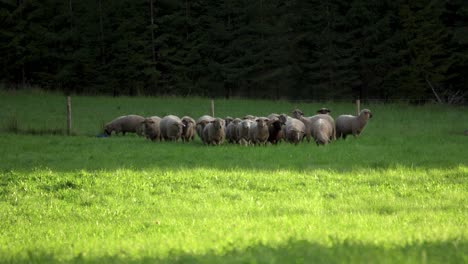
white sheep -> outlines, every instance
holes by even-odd
[[[165,140],[176,141],[181,137],[184,125],[179,117],[173,115],[169,115],[167,116],[166,116],[161,120],[160,125],[161,137]]]
[[[320,118],[316,120],[315,120],[312,126],[313,135],[312,133],[312,135],[317,145],[321,145],[319,144],[325,145],[331,142],[332,137],[334,129],[333,125],[326,119]]]
[[[358,116],[348,115],[341,115],[337,117],[336,122],[336,134],[337,138],[343,137],[344,140],[348,134],[352,134],[354,137],[358,137],[362,132],[366,125],[369,119],[372,118],[372,112],[368,109],[363,109]]]

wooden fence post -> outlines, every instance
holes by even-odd
[[[211,114],[213,118],[215,116],[214,107],[214,99],[211,99]]]
[[[71,97],[69,96],[67,96],[67,134],[69,135],[71,134],[72,126],[71,108]]]
[[[356,107],[357,115],[361,114],[360,113],[360,99],[357,99],[356,102]]]

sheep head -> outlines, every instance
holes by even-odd
[[[327,108],[322,108],[318,110],[317,109],[317,114],[327,114],[331,113],[331,110]]]

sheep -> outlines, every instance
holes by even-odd
[[[270,142],[272,144],[277,144],[283,137],[282,125],[279,119],[280,118],[273,117],[272,119],[271,117],[269,124],[268,123],[269,133],[268,142]]]
[[[320,114],[330,114],[331,112],[331,110],[327,108],[322,108],[316,111],[318,112],[315,113]]]
[[[205,115],[197,119],[196,126],[196,131],[199,138],[204,142],[203,137],[203,130],[206,125],[211,122],[215,120],[216,119],[208,115]]]
[[[183,124],[182,135],[181,135],[183,143],[184,142],[188,142],[192,140],[194,140],[195,134],[195,120],[192,118],[188,116],[184,116],[181,120]]]
[[[295,118],[299,119],[305,123],[306,127],[306,136],[312,136],[314,134],[313,127],[313,123],[320,118],[325,119],[332,124],[333,129],[331,138],[332,140],[336,140],[336,135],[335,122],[333,118],[333,117],[328,114],[328,113],[332,112],[327,108],[322,108],[318,110],[316,115],[310,117],[306,117],[302,116],[305,114],[300,110],[298,109],[293,110],[293,114]],[[309,143],[309,137],[307,139]]]
[[[111,136],[112,132],[115,131],[115,134],[122,133],[122,135],[124,135],[128,132],[136,133],[137,135],[142,136],[143,134],[142,123],[145,119],[144,117],[137,115],[127,115],[125,116],[121,116],[115,119],[108,123],[104,126],[104,132],[107,136]]]
[[[341,138],[345,139],[348,134],[352,134],[354,137],[358,137],[362,132],[366,125],[369,119],[372,118],[372,112],[368,109],[363,109],[358,116],[348,115],[340,115],[336,120],[336,134],[337,138],[343,137]]]
[[[299,109],[295,109],[291,112],[293,117],[303,122],[305,126],[305,136],[307,140],[309,143],[312,135],[312,125],[313,121],[310,119],[306,117],[304,117],[304,113]]]
[[[237,135],[237,127],[242,121],[242,120],[238,118],[234,118],[226,127],[226,132],[225,130],[226,136],[226,140],[230,143],[238,143],[239,139]]]
[[[228,115],[225,119],[224,117],[225,124],[225,128],[227,128],[227,126],[228,126],[230,122],[232,122],[234,118],[229,116]]]
[[[169,115],[167,116],[166,116],[161,120],[160,125],[161,137],[165,140],[176,141],[181,137],[184,125],[179,117],[173,115]]]
[[[320,144],[324,145],[328,144],[331,140],[333,131],[334,131],[333,124],[330,123],[328,119],[319,118],[313,123],[312,127],[313,135],[312,135],[317,145],[321,145]]]
[[[256,121],[252,124],[250,131],[249,129],[249,138],[251,143],[254,144],[260,144],[265,145],[268,140],[269,136],[269,130],[268,125],[269,119],[265,117],[260,117],[254,120]]]
[[[281,121],[283,125],[283,131],[285,140],[286,140],[297,145],[303,138],[304,137],[306,128],[304,123],[301,121],[295,118],[288,117],[287,115],[284,114],[280,115],[280,121]]]
[[[244,119],[255,120],[256,118],[256,117],[252,115],[247,115],[242,118],[243,119],[246,120]]]
[[[237,127],[237,133],[238,143],[242,145],[248,145],[250,141],[249,133],[251,126],[255,122],[249,119],[245,119],[241,121]]]
[[[274,113],[271,114],[266,117],[271,120],[278,119],[279,119],[279,116],[281,115]]]
[[[212,122],[208,123],[204,128],[203,131],[203,135],[204,143],[206,144],[219,145],[223,143],[225,138],[225,131],[224,126],[225,128],[225,122],[223,119],[217,118]]]
[[[160,128],[160,124],[161,118],[157,116],[153,116],[151,117],[145,118],[145,119],[142,123],[143,125],[144,133],[147,139],[149,139],[153,141],[157,140],[161,140]]]

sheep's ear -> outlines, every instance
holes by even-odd
[[[369,118],[372,118],[373,116],[373,115],[370,111],[369,113]]]

